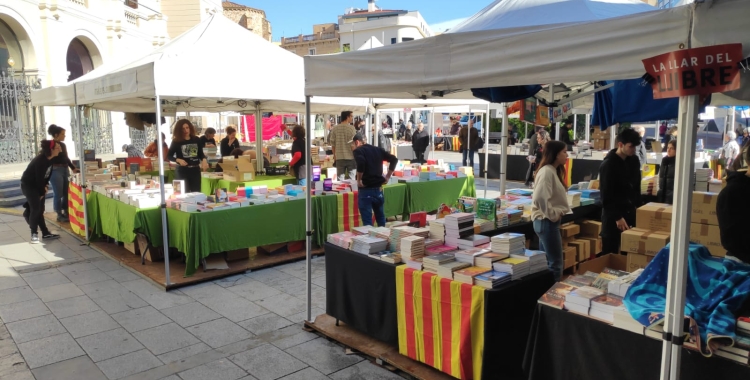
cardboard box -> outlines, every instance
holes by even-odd
[[[565,237],[567,238],[562,238],[563,247],[568,247],[570,243],[574,242],[577,238],[575,237]]]
[[[249,258],[250,256],[250,251],[248,248],[240,249],[239,249],[226,252],[226,261],[229,262],[234,261],[245,260]]]
[[[669,243],[670,239],[669,233],[658,231],[655,232],[639,228],[633,228],[622,233],[621,238],[621,250],[630,253],[637,253],[651,256],[655,255]]]
[[[574,247],[576,250],[576,262],[583,261],[582,258],[586,257],[588,243],[579,240],[575,240],[567,245],[570,247]]]
[[[602,230],[602,223],[598,221],[586,220],[580,223],[580,235],[584,237],[599,238],[600,234]]]
[[[719,227],[715,225],[711,225],[692,223],[690,225],[690,241],[705,246],[710,252],[712,256],[721,257],[725,257],[727,252],[721,244]]]
[[[700,192],[696,190],[693,194],[692,203],[691,223],[704,224],[718,226],[718,220],[716,212],[716,208],[718,196],[718,193]]]
[[[605,268],[609,268],[619,270],[626,270],[627,266],[627,258],[625,255],[613,254],[607,254],[592,260],[587,261],[579,264],[577,274],[585,274],[588,270],[597,273],[601,273]]]
[[[578,258],[577,257],[578,262],[586,261],[587,260],[591,257],[590,244],[587,240],[578,239],[574,242],[579,243],[580,247]]]
[[[579,241],[580,240],[588,242],[589,246],[589,257],[586,259],[594,259],[598,253],[602,252],[602,241],[600,237],[595,238],[591,237],[579,237]]]
[[[655,256],[646,255],[635,253],[629,253],[627,256],[627,267],[626,271],[632,272],[640,268],[645,268],[652,260]]]
[[[223,179],[233,182],[243,182],[255,180],[255,173],[256,169],[252,159],[248,156],[241,156],[236,160],[230,160],[227,162],[219,164],[223,171]]]
[[[123,247],[130,252],[134,254],[139,254],[136,243],[134,242],[126,243],[128,242],[123,242]]]
[[[657,231],[671,232],[672,210],[672,206],[668,204],[654,203],[649,203],[637,209],[636,214],[636,227],[647,230],[656,232]]]
[[[561,226],[560,228],[561,236],[564,238],[569,237],[573,237],[579,234],[580,232],[580,226],[576,224],[567,224],[569,225]]]
[[[568,247],[563,250],[564,263],[564,269],[567,269],[573,266],[577,263],[577,252],[575,247]]]

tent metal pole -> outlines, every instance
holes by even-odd
[[[660,127],[660,121],[657,120],[655,123],[655,133],[654,137],[656,142],[660,141],[659,131]]]
[[[364,134],[366,138],[366,139],[370,144],[374,144],[374,140],[375,141],[372,137],[371,128],[371,115],[369,112],[365,114],[365,122],[366,120]]]
[[[431,128],[430,137],[430,141],[428,147],[430,148],[429,157],[430,159],[434,159],[435,143],[434,145],[435,129],[436,119],[435,114],[434,107],[432,107],[430,113],[430,124]]]
[[[592,115],[586,114],[585,129],[585,137],[587,142],[590,142],[590,116]]]
[[[485,179],[484,188],[484,198],[487,198],[488,178],[488,168],[489,164],[488,160],[489,156],[489,139],[490,117],[490,107],[488,102],[485,117],[485,145],[484,143],[485,156],[484,181]]]
[[[674,215],[672,220],[667,291],[664,332],[673,336],[672,341],[663,341],[661,380],[678,380],[680,376],[680,364],[682,349],[685,297],[686,285],[688,273],[687,257],[690,246],[689,238],[690,220],[690,206],[692,202],[693,192],[692,180],[694,171],[697,130],[694,126],[697,120],[700,106],[699,97],[695,95],[680,97],[679,104],[678,120],[681,133],[680,137],[677,141],[678,154],[676,163],[675,184],[675,195],[673,211]]]
[[[84,218],[84,236],[87,244],[89,244],[88,222],[87,199],[87,191],[84,156],[83,133],[82,134],[81,115],[80,108],[78,104],[76,83],[74,83],[73,88],[75,107],[75,121],[78,137],[78,147],[79,166],[81,177],[81,195]]]
[[[501,155],[500,180],[500,194],[504,196],[507,184],[506,176],[508,156],[508,142],[509,120],[507,107],[507,103],[502,103],[501,106],[503,114],[502,124]]]
[[[256,148],[256,170],[258,174],[263,173],[263,161],[262,146],[263,142],[262,127],[262,114],[260,108],[260,102],[256,102],[255,119]]]
[[[376,147],[381,145],[380,139],[379,137],[381,128],[380,115],[379,111],[376,109],[374,114],[375,118],[375,134],[374,139]]]
[[[467,123],[467,146],[463,149],[469,152],[467,154],[468,159],[466,161],[467,165],[472,161],[473,157],[472,151],[468,148],[471,147],[471,142],[470,138],[471,134],[471,129],[469,128],[473,128],[473,125],[471,125],[471,106],[468,106]],[[473,165],[472,167],[472,174],[473,172]]]
[[[549,97],[548,101],[550,105],[554,104],[554,97],[555,87],[554,83],[550,83],[552,84],[549,84]],[[559,131],[559,125],[558,123],[555,136],[557,140],[560,140]],[[548,112],[554,112],[554,110],[551,106]],[[537,107],[539,103],[537,100]],[[551,116],[550,119],[552,119]]]
[[[161,205],[162,231],[162,246],[164,250],[165,270],[165,285],[168,286],[171,284],[170,278],[169,255],[168,230],[167,219],[167,215],[165,195],[164,164],[163,150],[158,148],[159,166],[160,198]],[[157,125],[161,125],[161,101],[160,96],[156,95],[155,98],[156,120]],[[163,143],[161,133],[157,130],[157,142],[159,147],[161,147]]]
[[[312,323],[311,312],[311,241],[312,233],[311,206],[312,171],[312,165],[310,165],[310,145],[312,134],[311,123],[310,96],[306,96],[306,101],[305,105],[306,111],[306,130],[305,153],[306,164],[304,165],[306,173],[305,172],[306,184],[305,199],[306,213],[305,217],[306,235],[306,277],[307,287],[306,291],[307,309],[307,321]]]
[[[573,113],[574,118],[573,121],[573,140],[575,140],[577,135],[577,114]]]
[[[736,127],[736,106],[733,106],[732,109],[732,126],[730,130],[731,131],[735,131]]]
[[[619,129],[619,123],[618,123],[613,126],[610,127],[610,149],[614,149],[616,146],[616,137],[618,133]]]

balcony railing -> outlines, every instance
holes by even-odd
[[[327,33],[321,33],[306,35],[302,35],[295,37],[289,37],[283,38],[283,43],[288,44],[303,42],[316,41],[324,40],[333,39],[337,38],[338,33],[334,32]]]

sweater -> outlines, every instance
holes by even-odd
[[[665,156],[662,161],[659,171],[659,188],[657,196],[657,202],[671,204],[673,203],[674,183],[676,168],[676,158]]]
[[[236,137],[234,141],[230,146],[229,142],[229,138],[228,137],[224,137],[220,142],[220,153],[222,157],[225,156],[229,156],[233,150],[239,148],[240,144]]]
[[[189,140],[181,141],[172,141],[168,154],[169,160],[175,163],[178,158],[186,161],[188,166],[198,166],[201,160],[206,158],[203,151],[203,145],[198,137],[193,137]]]
[[[383,162],[389,162],[389,171],[395,170],[398,161],[397,157],[382,149],[368,144],[364,144],[356,149],[353,153],[357,167],[357,172],[362,174],[362,183],[365,188],[379,188],[385,183],[385,179],[383,175]]]
[[[746,175],[747,171],[729,172],[727,179],[727,185],[718,195],[716,210],[719,227],[722,246],[727,250],[729,255],[736,257],[744,262],[750,262],[750,239],[744,234],[747,233],[747,216],[750,215],[750,198],[747,197],[750,192],[750,177]]]
[[[417,129],[412,136],[412,147],[415,152],[425,152],[430,143],[430,137],[429,133],[425,130],[420,131]]]
[[[47,158],[43,153],[35,157],[29,164],[23,173],[21,179],[21,187],[31,190],[37,190],[41,197],[45,194],[45,188],[48,183],[51,173],[50,169],[52,164],[50,159]]]
[[[571,212],[568,202],[567,191],[557,175],[555,168],[551,165],[545,165],[537,173],[534,185],[534,189],[532,198],[531,219],[534,220],[548,219],[553,222],[557,222],[561,220],[562,216]]]
[[[55,157],[50,160],[52,165],[64,165],[68,166],[72,171],[77,169],[70,159],[68,155],[66,145],[62,142],[57,142],[61,147],[61,152]]]
[[[616,225],[617,221],[622,218],[631,226],[635,225],[635,213],[637,208],[641,206],[641,169],[639,160],[635,155],[623,159],[617,155],[616,149],[612,149],[607,155],[600,166],[599,172],[600,184],[600,193],[602,204],[602,236],[619,235],[620,232]]]

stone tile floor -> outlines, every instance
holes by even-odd
[[[156,380],[238,380],[397,379],[403,378],[356,355],[346,355],[343,347],[302,329],[301,323],[305,318],[304,261],[166,292],[64,233],[59,240],[34,246],[30,245],[28,227],[21,217],[0,214],[0,380],[97,380],[101,379]],[[320,314],[325,306],[325,258],[313,259],[313,315]]]

